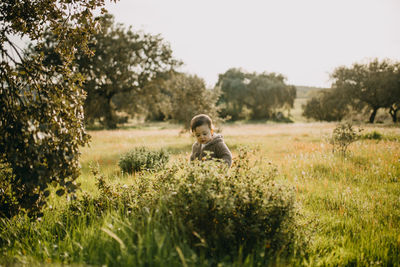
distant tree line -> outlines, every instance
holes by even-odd
[[[321,121],[340,121],[352,112],[363,113],[369,113],[369,123],[374,123],[378,109],[386,109],[395,124],[398,120],[398,112],[400,109],[400,63],[387,60],[381,60],[375,59],[365,64],[355,63],[350,67],[346,67],[342,66],[335,69],[331,76],[333,83],[331,88],[327,90],[322,90],[315,96],[310,99],[303,107],[303,115],[308,118],[312,118]]]
[[[292,108],[296,94],[296,87],[287,85],[284,78],[281,74],[269,73],[246,73],[238,69],[231,69],[220,75],[215,88],[207,89],[204,80],[196,76],[177,72],[176,70],[182,63],[174,58],[170,46],[160,36],[136,32],[131,29],[115,23],[112,15],[107,14],[97,18],[101,30],[91,36],[87,45],[93,52],[92,56],[78,51],[73,62],[76,72],[84,78],[83,87],[86,93],[84,108],[86,125],[92,125],[97,122],[109,129],[116,128],[118,124],[126,123],[129,117],[140,116],[148,120],[171,120],[182,124],[187,127],[191,117],[198,113],[207,113],[215,118],[220,117],[231,120],[250,119],[283,119],[283,113],[278,111]],[[46,42],[41,47],[31,46],[25,57],[34,57],[38,55],[45,55],[44,65],[49,66],[60,66],[65,63],[55,51],[57,36],[51,32],[46,33]]]

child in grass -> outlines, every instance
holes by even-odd
[[[190,162],[196,159],[203,160],[206,156],[206,150],[210,153],[211,158],[221,159],[224,162],[230,167],[232,163],[232,155],[229,149],[224,142],[222,135],[213,133],[213,126],[211,118],[207,115],[203,114],[200,114],[193,117],[190,125],[191,131],[197,140],[192,147],[192,152],[190,158]]]

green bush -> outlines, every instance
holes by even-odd
[[[274,181],[276,174],[276,168],[271,165],[267,171],[262,171],[249,165],[245,152],[241,152],[239,158],[232,169],[228,170],[215,161],[197,162],[190,165],[186,164],[180,167],[180,171],[171,176],[169,171],[159,174],[160,183],[166,185],[162,194],[162,202],[169,212],[185,225],[185,232],[193,236],[193,245],[202,241],[203,245],[208,247],[208,252],[217,256],[229,253],[235,253],[241,248],[247,252],[261,244],[269,252],[274,252],[291,246],[294,237],[295,227],[295,211],[293,194],[290,189]]]
[[[337,125],[333,131],[332,136],[330,140],[330,142],[333,146],[333,152],[338,151],[341,155],[345,156],[349,145],[354,142],[361,138],[359,133],[363,130],[360,127],[357,132],[351,123],[341,123]]]
[[[82,205],[93,203],[101,215],[102,210],[109,208],[131,212],[139,216],[146,216],[144,211],[161,213],[165,224],[169,224],[172,232],[178,225],[182,235],[190,236],[189,241],[193,248],[205,249],[207,255],[219,257],[226,255],[235,255],[241,248],[245,254],[255,248],[265,248],[265,253],[275,253],[279,251],[290,252],[295,239],[299,232],[296,228],[296,211],[293,191],[289,188],[276,182],[277,170],[272,164],[262,170],[250,164],[245,150],[240,150],[239,156],[231,169],[216,161],[194,162],[190,165],[185,161],[179,161],[154,175],[142,174],[140,179],[136,179],[132,185],[108,185],[102,176],[97,173],[97,185],[102,193],[95,201],[86,199],[75,205],[75,210],[82,210]]]
[[[366,133],[361,136],[361,139],[380,140],[381,140],[385,137],[382,134],[376,131],[371,131],[373,132]]]
[[[122,156],[119,161],[119,166],[123,172],[130,173],[138,172],[144,170],[156,170],[164,167],[169,160],[169,156],[168,152],[162,149],[157,151],[152,151],[145,147],[138,147]]]

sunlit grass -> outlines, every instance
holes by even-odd
[[[310,243],[305,256],[282,262],[298,265],[318,266],[373,265],[391,266],[400,264],[400,131],[399,127],[371,126],[363,126],[363,133],[377,132],[384,137],[378,140],[363,139],[351,144],[345,157],[333,153],[328,140],[335,123],[319,123],[269,124],[232,124],[223,126],[222,131],[225,141],[232,151],[235,162],[240,146],[247,146],[256,152],[249,159],[262,169],[272,163],[277,167],[280,181],[294,188],[297,200],[304,217],[304,226],[310,233]],[[59,218],[58,212],[65,203],[57,198],[51,198],[52,209],[46,210],[43,223],[29,227],[28,238],[15,232],[22,227],[11,225],[9,238],[18,238],[13,248],[1,250],[5,262],[13,258],[20,262],[55,262],[80,263],[91,262],[97,264],[112,264],[114,257],[121,257],[121,264],[127,262],[144,265],[151,263],[158,266],[164,261],[173,264],[182,264],[182,254],[189,266],[196,266],[205,259],[201,255],[197,255],[181,240],[173,240],[162,231],[162,222],[157,221],[156,216],[150,224],[143,225],[115,213],[106,214],[102,219],[88,224],[84,219],[74,221],[72,225],[68,225]],[[139,145],[154,149],[165,148],[171,153],[171,161],[181,158],[188,159],[194,138],[177,127],[157,127],[153,125],[147,128],[93,131],[89,132],[92,137],[90,147],[83,148],[81,157],[82,173],[79,179],[82,191],[91,194],[98,194],[96,183],[89,166],[98,164],[101,171],[111,183],[131,184],[134,179],[144,178],[134,175],[123,174],[118,166],[119,157]],[[121,252],[120,243],[101,228],[111,229],[122,228],[128,237],[134,230],[140,237],[122,239],[125,247],[132,247],[129,255]],[[247,257],[247,266],[255,266],[259,256],[255,254]],[[51,234],[54,231],[62,231],[64,236],[62,240]],[[69,252],[68,256],[63,255],[61,251]]]

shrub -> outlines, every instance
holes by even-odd
[[[303,112],[303,116],[314,119],[318,121],[340,121],[349,113],[348,100],[343,98],[343,95],[339,94],[333,89],[324,89],[319,91],[318,91],[316,95],[309,99],[306,104],[302,105]]]
[[[158,174],[158,182],[163,188],[159,190],[163,207],[167,208],[169,213],[184,225],[187,236],[192,235],[193,245],[198,244],[201,239],[201,244],[208,247],[208,252],[215,256],[226,255],[226,253],[236,253],[240,248],[244,249],[245,253],[260,245],[265,248],[269,254],[285,248],[289,251],[295,236],[295,218],[296,212],[293,193],[291,189],[279,184],[275,180],[277,169],[271,164],[266,172],[249,165],[246,150],[241,150],[239,157],[232,169],[228,171],[224,166],[215,161],[195,162],[189,165],[185,162],[176,168],[177,172],[171,175],[171,169]]]
[[[139,147],[127,153],[121,157],[118,164],[122,171],[127,173],[131,173],[138,172],[144,170],[156,170],[161,168],[165,166],[169,159],[169,155],[168,152],[162,149],[157,151],[152,151],[145,147]]]
[[[165,169],[153,175],[142,173],[140,179],[135,179],[132,185],[109,185],[101,175],[95,171],[98,187],[101,192],[100,196],[93,198],[86,196],[81,200],[73,202],[72,209],[76,211],[85,213],[87,206],[94,206],[97,214],[101,215],[104,210],[110,209],[135,214],[136,218],[146,220],[148,214],[158,213],[164,225],[173,233],[189,237],[188,241],[192,248],[202,251],[208,256],[219,258],[230,255],[234,258],[239,250],[246,254],[255,249],[265,249],[266,254],[273,254],[279,251],[284,251],[289,253],[299,239],[301,231],[297,226],[297,214],[293,191],[289,188],[276,182],[277,170],[271,163],[264,171],[251,165],[245,150],[240,150],[239,156],[231,169],[220,163],[212,160],[203,162],[197,161],[190,164],[183,160],[175,162]]]
[[[376,131],[371,131],[373,132],[366,133],[361,136],[361,139],[368,139],[375,140],[379,140],[383,139],[384,136],[380,133]]]
[[[345,156],[348,146],[352,143],[356,141],[360,138],[359,132],[363,131],[360,127],[357,132],[353,127],[351,123],[341,123],[337,125],[333,131],[332,136],[330,140],[330,142],[333,146],[333,152],[338,151],[344,156]]]

